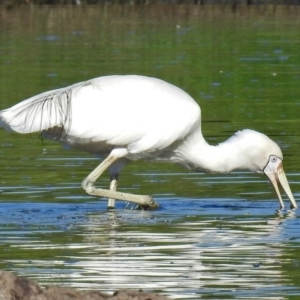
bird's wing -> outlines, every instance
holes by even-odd
[[[79,137],[83,137],[95,142],[104,142],[110,145],[117,146],[126,146],[129,151],[133,153],[162,149],[183,138],[193,129],[196,123],[198,127],[200,118],[200,109],[197,103],[187,94],[182,90],[174,86],[163,81],[151,78],[138,76],[115,76],[111,77],[103,77],[92,81],[77,92],[72,105],[72,125],[68,136]]]
[[[89,148],[106,145],[126,147],[131,153],[148,152],[166,148],[173,143],[184,138],[199,124],[200,116],[200,108],[192,98],[182,90],[164,81],[152,78],[140,76],[108,76],[98,78],[64,88],[40,94],[22,102],[6,110],[0,112],[0,121],[5,127],[20,133],[43,132],[47,138],[60,140],[66,144],[76,147],[89,146]],[[96,148],[92,150],[97,152]]]

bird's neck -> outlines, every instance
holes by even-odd
[[[184,143],[179,147],[177,153],[178,163],[187,167],[193,170],[215,173],[228,173],[234,170],[240,169],[249,169],[249,165],[247,159],[244,154],[245,149],[238,139],[234,139],[232,138],[215,146],[209,145],[203,137],[200,131],[194,133],[186,139]]]

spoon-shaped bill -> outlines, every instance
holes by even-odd
[[[280,183],[282,187],[289,199],[291,203],[290,208],[292,209],[296,209],[297,207],[297,205],[290,188],[289,185],[289,184],[284,171],[282,166],[278,171],[277,176],[278,180]]]
[[[289,199],[291,203],[290,208],[292,209],[296,209],[297,205],[292,193],[282,165],[282,160],[279,158],[275,156],[271,156],[269,161],[266,167],[264,168],[264,172],[268,177],[274,188],[278,198],[278,200],[280,204],[280,209],[284,209],[284,204],[281,196],[280,193],[277,182],[279,182]]]

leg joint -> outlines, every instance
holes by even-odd
[[[93,183],[93,182],[90,181],[85,179],[84,181],[83,179],[81,186],[83,190],[89,194],[93,193],[94,189],[95,191],[95,187]]]

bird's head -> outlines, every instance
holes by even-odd
[[[283,157],[282,152],[279,146],[273,141],[265,135],[261,133],[251,130],[247,129],[242,131],[237,132],[232,138],[238,140],[237,146],[243,148],[242,151],[245,155],[244,157],[245,161],[245,165],[247,165],[249,169],[257,172],[265,174],[268,178],[273,186],[279,201],[280,205],[280,209],[284,209],[284,204],[281,197],[279,189],[278,184],[282,187],[289,199],[291,203],[291,209],[296,209],[297,205],[294,198],[288,183],[283,167]]]

